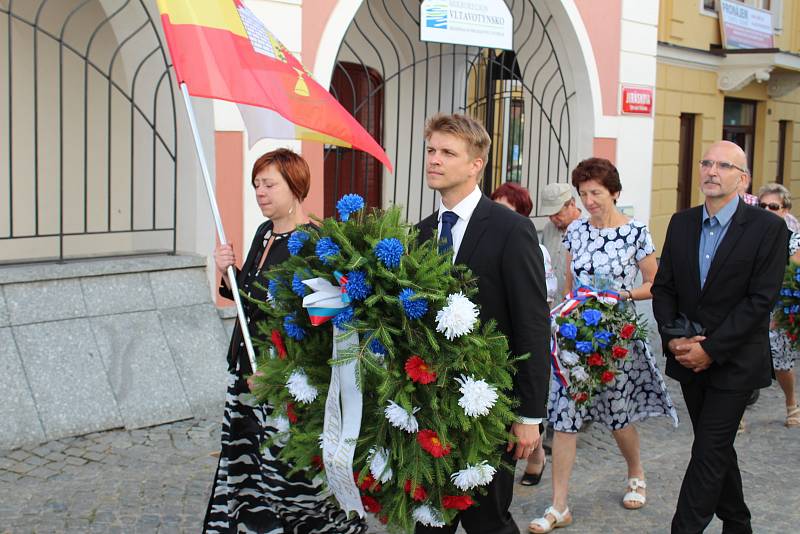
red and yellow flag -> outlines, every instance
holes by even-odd
[[[165,35],[179,83],[186,83],[189,93],[194,96],[226,100],[240,104],[250,137],[254,137],[250,125],[254,123],[253,107],[275,111],[260,115],[255,130],[270,137],[308,139],[362,150],[374,156],[391,171],[392,166],[385,152],[371,136],[312,76],[240,0],[157,0]]]

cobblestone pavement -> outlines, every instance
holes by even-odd
[[[217,459],[210,454],[218,447],[219,422],[209,420],[189,420],[141,430],[103,432],[0,453],[0,531],[4,533],[99,532],[199,532]],[[611,435],[596,425],[580,435],[578,457],[572,480],[570,503],[576,522],[567,532],[598,533],[667,532],[690,449],[691,432],[678,388],[668,380],[683,421],[677,430],[664,419],[651,419],[639,425],[648,484],[648,505],[640,511],[627,511],[619,504],[624,491],[625,467]],[[800,429],[784,428],[783,396],[775,383],[746,414],[747,432],[736,439],[746,496],[751,509],[755,533],[796,533],[800,527]],[[539,515],[550,502],[550,465],[540,485],[532,488],[517,487],[512,511],[524,533],[529,520]],[[720,523],[715,520],[708,532],[720,532]]]

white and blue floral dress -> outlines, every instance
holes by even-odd
[[[615,380],[596,393],[590,402],[578,409],[566,390],[556,378],[552,377],[548,407],[548,421],[557,432],[577,432],[586,420],[590,420],[603,424],[611,430],[619,430],[634,422],[655,416],[669,416],[676,426],[678,422],[677,413],[667,391],[663,377],[646,342],[637,341],[630,348],[630,357],[624,361]],[[596,284],[596,280],[603,280],[617,290],[633,288],[639,269],[637,263],[656,250],[646,224],[633,220],[617,228],[594,228],[587,219],[579,219],[570,224],[564,235],[563,244],[572,256],[571,269],[574,281],[573,287]]]
[[[785,371],[791,371],[794,367],[795,361],[800,354],[794,347],[792,341],[788,338],[784,329],[778,328],[774,329],[770,329],[769,338],[774,370]],[[791,232],[789,246],[789,256],[794,255],[800,247],[800,233]]]

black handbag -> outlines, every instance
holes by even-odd
[[[662,334],[672,337],[680,337],[691,338],[695,336],[706,334],[706,329],[700,323],[690,320],[685,314],[680,313],[679,317],[675,319],[672,323],[659,327]]]

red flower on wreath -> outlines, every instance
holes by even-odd
[[[434,457],[439,458],[450,454],[451,449],[449,445],[443,444],[437,433],[433,430],[425,429],[419,431],[417,435],[417,439],[423,449],[424,450]]]
[[[636,329],[635,325],[629,323],[624,325],[620,331],[619,336],[623,339],[630,339],[634,334]]]
[[[579,392],[572,395],[573,400],[577,403],[580,403],[584,402],[588,400],[588,393],[586,392]]]
[[[359,485],[360,471],[356,471],[354,474],[354,479],[359,488],[363,491],[371,490],[375,492],[379,492],[381,488],[380,484],[377,484],[373,490],[373,485],[376,485],[376,480],[371,473],[367,473]]]
[[[271,340],[277,351],[279,359],[284,360],[287,355],[287,351],[281,335],[280,331],[276,329],[271,331]]]
[[[311,458],[311,462],[317,469],[322,470],[324,470],[324,464],[320,455],[315,455]]]
[[[604,365],[603,359],[601,355],[598,353],[592,353],[587,359],[587,361],[588,365],[593,366],[600,366]]]
[[[601,378],[601,382],[605,384],[609,383],[614,380],[615,376],[615,374],[611,371],[606,371],[602,373]]]
[[[466,495],[462,495],[458,496],[444,496],[442,499],[442,505],[444,508],[455,509],[462,511],[465,510],[474,504],[475,502],[470,496]]]
[[[387,525],[389,520],[389,519],[388,515],[387,515],[383,514],[385,515],[380,515],[378,518],[380,522],[384,525]]]
[[[412,381],[424,384],[428,384],[435,381],[437,377],[436,373],[430,370],[429,366],[419,355],[412,355],[406,362],[404,367],[407,374]]]
[[[361,498],[364,509],[368,512],[372,513],[377,514],[381,511],[382,507],[379,501],[373,497],[364,494]]]
[[[294,402],[287,402],[286,408],[287,418],[291,424],[297,423],[298,419],[296,412],[294,410]]]
[[[617,359],[622,359],[626,357],[628,353],[628,350],[622,347],[618,346],[614,346],[612,350],[612,356]]]
[[[427,499],[427,493],[424,487],[420,484],[418,484],[415,489],[411,497],[414,501],[423,501]],[[411,493],[412,481],[407,479],[404,486],[404,491],[407,493]]]

